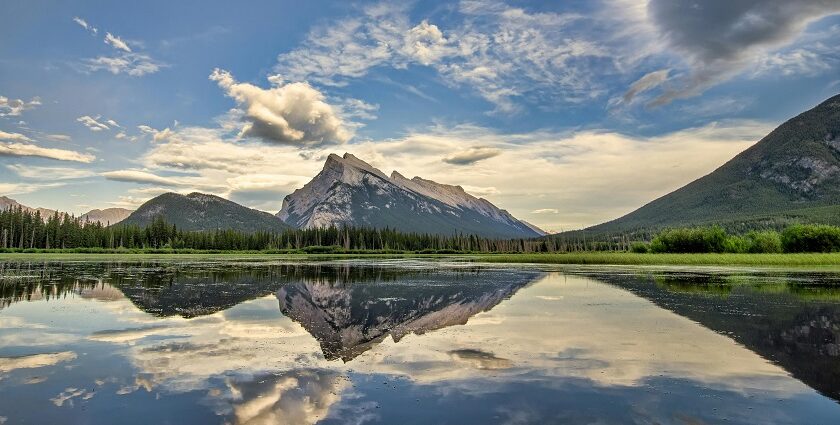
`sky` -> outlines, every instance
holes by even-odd
[[[80,214],[94,208],[122,207],[132,209],[160,193],[197,191],[216,194],[250,207],[277,213],[285,196],[318,174],[328,154],[349,152],[383,170],[457,185],[549,231],[570,230],[614,219],[715,169],[789,118],[840,92],[840,0],[751,0],[433,1],[356,2],[334,1],[250,1],[246,5],[214,1],[164,1],[124,2],[11,0],[0,6],[0,193],[22,203]]]

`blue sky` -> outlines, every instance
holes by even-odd
[[[28,205],[55,208],[76,213],[113,206],[132,208],[163,191],[215,193],[255,208],[277,212],[284,196],[316,175],[328,153],[350,152],[384,170],[460,185],[520,217],[551,230],[571,229],[617,217],[710,171],[790,117],[840,91],[840,3],[833,0],[668,1],[664,0],[395,2],[255,1],[242,6],[225,2],[90,2],[4,1],[0,13],[0,192]]]

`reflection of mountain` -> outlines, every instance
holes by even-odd
[[[672,274],[659,279],[610,275],[598,275],[593,277],[623,288],[677,314],[693,320],[710,329],[727,336],[783,368],[796,378],[829,397],[840,401],[840,305],[837,301],[840,290],[837,286],[805,286],[783,283],[769,283],[763,279],[752,284],[728,280],[695,273],[691,275]]]
[[[541,276],[542,272],[514,270],[509,271],[441,270],[432,276],[423,274],[404,275],[398,282],[379,282],[375,285],[307,280],[285,286],[276,292],[282,313],[298,322],[319,341],[325,357],[329,360],[340,358],[345,361],[349,361],[390,335],[397,342],[410,333],[418,334],[454,325],[465,324],[469,318],[480,312],[489,310],[524,286]]]

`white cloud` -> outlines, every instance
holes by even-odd
[[[97,132],[110,129],[107,125],[98,121],[101,117],[100,116],[92,117],[85,115],[80,117],[75,120],[82,124],[92,131]]]
[[[11,99],[4,96],[0,96],[0,117],[13,116],[20,116],[25,111],[41,105],[40,99],[36,97],[27,102],[20,99]]]
[[[826,54],[826,52],[819,52],[814,49],[798,48],[788,51],[771,53],[761,58],[756,65],[752,75],[754,77],[769,76],[814,76],[831,70],[839,62],[836,56]],[[837,49],[837,53],[840,53],[840,49]]]
[[[57,167],[43,167],[24,164],[9,164],[6,167],[20,176],[28,179],[49,181],[54,180],[63,180],[78,179],[93,176],[93,172],[89,170],[75,168]]]
[[[532,211],[532,214],[559,214],[560,211],[558,209],[550,208],[542,208],[544,209],[539,209]]]
[[[130,53],[132,52],[131,48],[129,47],[127,43],[117,36],[112,35],[110,32],[107,32],[104,41],[107,44],[117,49]]]
[[[89,24],[87,21],[79,17],[75,17],[74,16],[73,21],[83,28],[88,31],[93,35],[97,35],[98,31],[98,29]]]
[[[26,156],[76,162],[89,163],[95,159],[94,155],[77,152],[63,149],[45,148],[29,143],[24,143],[15,142],[11,143],[0,143],[0,156],[26,157]]]
[[[126,74],[130,76],[138,77],[155,73],[167,65],[152,59],[149,55],[140,53],[124,53],[118,56],[100,56],[96,58],[86,60],[85,65],[86,69],[93,72],[101,70],[105,70],[113,74]]]
[[[11,133],[0,130],[0,140],[3,140],[15,142],[32,142],[32,139],[22,134],[18,133]]]
[[[0,183],[0,193],[7,195],[25,194],[35,192],[43,189],[50,188],[60,187],[64,185],[64,183],[52,182],[54,183]]]
[[[578,102],[598,96],[604,91],[595,77],[593,64],[596,60],[601,68],[611,68],[610,55],[594,41],[584,38],[581,31],[573,32],[571,27],[582,18],[577,14],[531,13],[494,2],[466,2],[461,3],[460,11],[465,19],[459,26],[446,30],[427,20],[411,25],[405,5],[378,4],[365,8],[360,16],[334,22],[313,29],[299,49],[280,55],[276,69],[280,76],[298,81],[305,80],[327,85],[344,86],[348,80],[366,75],[370,69],[380,66],[404,68],[412,64],[434,67],[449,86],[469,86],[485,99],[494,104],[497,112],[515,112],[518,98],[545,97],[567,102]]]
[[[256,137],[268,142],[301,146],[311,146],[337,142],[342,143],[350,139],[351,134],[337,113],[334,107],[325,102],[325,98],[322,93],[308,84],[299,82],[283,84],[274,78],[275,87],[266,89],[247,83],[236,82],[230,73],[216,68],[210,76],[242,109],[242,118],[246,123],[239,132],[239,137]]]
[[[159,176],[149,172],[140,170],[117,170],[100,173],[102,176],[109,180],[115,181],[148,184],[152,184],[166,186],[178,186],[181,184],[176,179]]]

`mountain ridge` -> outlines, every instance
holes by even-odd
[[[746,226],[750,223],[770,223],[781,220],[837,223],[840,219],[840,95],[836,95],[814,107],[786,121],[756,143],[710,173],[621,217],[586,229],[595,232],[623,232],[644,229],[650,230],[676,226],[719,224],[729,227]]]
[[[132,211],[122,208],[107,208],[105,209],[93,209],[79,216],[79,219],[84,222],[97,222],[103,225],[116,224],[127,217]],[[60,211],[41,207],[32,207],[22,204],[15,200],[6,196],[0,196],[0,211],[18,207],[27,212],[39,212],[42,218],[46,220],[56,214],[63,215],[64,213]]]
[[[168,224],[173,225],[182,230],[191,231],[226,229],[236,230],[246,232],[269,231],[286,231],[290,227],[271,214],[246,207],[229,200],[213,195],[196,192],[185,195],[169,192],[151,199],[142,205],[123,221],[124,224],[132,224],[141,226],[148,226],[158,217],[162,217]]]
[[[407,179],[395,170],[390,177],[378,169],[349,153],[342,155],[329,154],[322,170],[311,181],[284,198],[282,208],[276,215],[287,224],[300,228],[323,227],[333,225],[349,225],[382,228],[386,227],[402,231],[422,233],[452,234],[459,233],[499,237],[537,237],[543,234],[482,198],[477,198],[469,194],[460,186],[448,185],[417,177]]]

